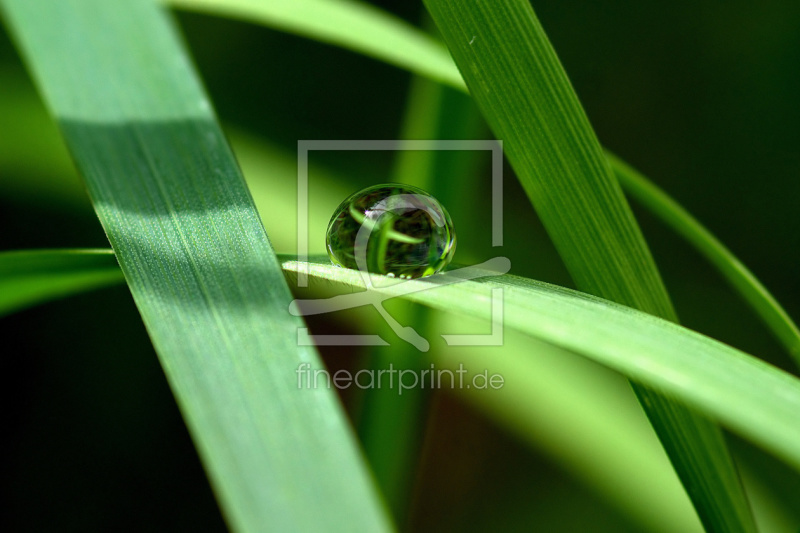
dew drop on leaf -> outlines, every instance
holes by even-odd
[[[329,223],[326,236],[326,248],[333,265],[404,278],[419,278],[440,272],[449,264],[455,252],[456,238],[452,221],[448,213],[438,200],[423,190],[409,185],[393,184],[382,184],[369,187],[350,196],[339,205]]]

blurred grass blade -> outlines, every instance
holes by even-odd
[[[15,312],[30,306],[51,300],[123,282],[124,278],[112,251],[105,249],[78,249],[74,250],[46,250],[6,252],[0,253],[0,316]]]
[[[176,7],[224,16],[229,16],[341,46],[399,66],[466,91],[466,86],[449,58],[442,62],[442,45],[422,31],[389,14],[362,3],[336,0],[326,1],[314,0],[314,4],[324,3],[324,9],[310,10],[309,0],[297,4],[302,11],[291,13],[287,3],[263,2],[256,0],[162,0]],[[796,325],[776,300],[736,257],[723,247],[719,241],[671,198],[613,154],[605,153],[623,188],[657,217],[683,237],[713,264],[745,299],[773,333],[784,345],[800,367],[800,334]],[[354,17],[359,19],[358,25],[365,24],[378,29],[383,37],[394,43],[399,43],[398,50],[414,50],[400,61],[393,60],[394,51],[386,50],[381,39],[363,39],[353,36],[350,26],[337,23]],[[349,44],[352,39],[358,39],[357,43]],[[292,24],[284,23],[284,19],[290,20]]]
[[[800,331],[791,318],[771,294],[747,268],[712,234],[674,200],[654,184],[650,182],[640,173],[612,154],[606,151],[606,156],[612,164],[616,175],[625,190],[634,198],[699,251],[722,275],[746,301],[785,347],[800,367]]]
[[[164,13],[148,0],[2,0],[3,14],[49,106],[57,119],[112,245],[231,528],[240,531],[381,531],[390,528],[337,400],[331,390],[297,390],[296,369],[302,363],[320,366],[315,350],[296,346],[298,321],[285,312],[291,296],[246,187],[188,59]]]
[[[419,458],[428,422],[432,392],[424,387],[415,387],[398,396],[395,391],[378,388],[365,390],[361,396],[356,426],[368,460],[399,525],[405,525]],[[471,138],[482,125],[481,119],[470,99],[462,93],[420,77],[414,77],[409,92],[399,139],[440,139]],[[455,152],[443,150],[402,150],[395,153],[394,169],[390,181],[417,186],[433,194],[456,216],[459,203],[471,202],[470,197],[462,192],[477,184],[479,167],[474,161],[475,152]],[[403,343],[390,351],[375,349],[367,352],[368,367],[373,370],[395,367],[416,372],[424,370],[430,362],[431,353],[424,354],[410,344]],[[407,324],[426,338],[436,320],[433,311],[415,305],[396,319]]]
[[[619,372],[629,378],[665,392],[722,423],[740,435],[762,446],[800,470],[800,379],[741,351],[666,320],[584,293],[512,275],[502,275],[467,281],[453,273],[398,283],[393,279],[375,276],[376,291],[391,297],[402,297],[442,310],[487,321],[492,321],[492,305],[487,305],[493,289],[503,289],[504,326],[586,357]],[[326,257],[309,261],[309,275],[312,279],[344,285],[341,298],[353,298],[352,288],[364,288],[359,272],[332,266]],[[296,273],[301,265],[290,256],[280,256],[286,273]],[[293,307],[293,313],[311,308],[300,299]]]
[[[456,371],[459,367],[483,369],[506,377],[502,388],[487,394],[483,390],[461,389],[456,393],[467,402],[528,444],[592,490],[598,497],[622,512],[634,523],[636,531],[655,533],[701,533],[703,528],[685,491],[627,381],[617,373],[600,368],[589,360],[506,327],[501,347],[453,347],[433,354],[438,367]],[[449,315],[443,319],[442,333],[463,330],[471,325],[463,316]],[[486,331],[488,327],[475,324],[475,331]]]
[[[620,374],[603,369],[590,360],[506,328],[501,347],[452,347],[432,354],[438,367],[456,371],[460,368],[487,369],[489,373],[507,377],[502,388],[490,393],[472,388],[456,390],[459,396],[535,449],[595,492],[597,496],[625,514],[636,526],[635,531],[657,533],[700,532],[703,528],[688,497],[629,385]],[[786,503],[768,486],[744,474],[741,456],[737,456],[737,462],[756,522],[761,530],[776,533],[797,533],[788,525],[800,523],[800,512],[790,499]],[[441,333],[456,331],[487,331],[487,327],[459,316],[437,313],[443,322]]]
[[[85,187],[78,176],[53,120],[32,88],[30,81],[22,70],[0,66],[0,78],[2,82],[2,97],[0,101],[0,114],[3,126],[0,133],[0,194],[31,205],[46,206],[51,209],[70,210],[93,215]]]
[[[440,42],[402,21],[366,3],[346,0],[163,0],[172,6],[259,23],[284,31],[346,48],[378,59],[458,88],[463,88],[463,82],[446,49]]]
[[[560,62],[527,0],[480,0],[455,4],[444,0],[424,0],[467,83],[470,93],[498,139],[503,139],[505,152],[578,289],[673,321],[677,318],[645,241]],[[755,531],[755,525],[742,487],[720,429],[685,406],[633,382],[633,386],[707,530],[713,531]]]
[[[373,472],[400,529],[407,528],[410,505],[413,499],[413,490],[430,413],[431,391],[420,387],[413,387],[400,395],[386,388],[372,388],[360,392],[355,423],[360,441]],[[442,86],[427,79],[415,76],[408,92],[403,122],[398,139],[439,139],[438,131]],[[395,152],[392,176],[389,182],[403,183],[422,188],[449,205],[447,201],[439,198],[439,191],[432,189],[435,160],[442,151],[404,150]],[[420,372],[430,360],[429,356],[407,342],[389,351],[374,347],[368,348],[365,354],[365,366],[374,372],[395,366],[403,371]],[[394,318],[407,324],[426,338],[433,318],[431,309],[414,306]]]

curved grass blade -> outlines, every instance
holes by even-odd
[[[529,3],[525,0],[478,0],[473,2],[455,3],[439,0],[424,0],[463,75],[472,96],[498,139],[504,140],[505,153],[578,289],[675,321],[675,313],[645,241],[573,89]],[[755,531],[755,525],[737,473],[720,428],[682,404],[633,382],[634,388],[706,528],[713,531]]]
[[[505,326],[591,359],[632,379],[677,398],[753,442],[757,443],[800,470],[800,379],[741,351],[664,319],[584,293],[512,275],[495,275],[488,271],[481,272],[484,278],[467,280],[466,272],[452,271],[442,275],[403,282],[374,275],[375,290],[386,297],[402,297],[438,309],[491,322],[493,310],[486,303],[493,289],[502,289]],[[343,304],[363,303],[369,299],[350,291],[364,288],[359,271],[332,266],[326,258],[314,258],[309,263],[309,278],[340,284],[349,288],[337,301]],[[281,256],[283,270],[289,273],[299,272],[301,264],[289,256]],[[320,305],[299,300],[291,306],[295,313],[311,311]]]
[[[491,308],[486,305],[486,297],[494,289],[503,289],[505,325],[545,343],[571,351],[648,385],[668,392],[708,415],[719,420],[745,438],[761,445],[800,470],[800,379],[741,351],[676,324],[588,294],[509,274],[499,275],[489,271],[482,272],[483,278],[470,280],[455,270],[442,275],[403,282],[375,275],[374,290],[391,298],[405,298],[436,309],[491,322]],[[352,297],[351,289],[363,289],[363,280],[358,271],[332,266],[326,256],[309,260],[309,279],[334,283],[348,289],[345,297]],[[28,264],[35,268],[52,263],[58,257],[85,253],[81,250],[55,250],[51,251],[17,251],[0,254],[0,263],[10,254],[26,255]],[[294,256],[280,254],[278,258],[286,276],[292,276],[302,269]],[[303,299],[292,305],[295,310],[303,307]],[[94,266],[87,264],[82,272],[91,272]],[[98,255],[110,256],[110,251],[98,251]]]
[[[40,303],[124,282],[124,278],[112,251],[107,249],[72,249],[62,250],[13,251],[0,253],[0,317]]]
[[[606,155],[623,189],[669,227],[680,234],[692,246],[711,262],[745,299],[771,331],[783,344],[800,366],[800,334],[794,322],[775,298],[743,264],[702,225],[666,193],[619,158],[606,151]],[[417,48],[415,53],[407,55],[400,66],[466,91],[466,87],[452,61],[448,58],[446,64],[434,58],[442,54],[442,46],[433,39]],[[343,46],[350,33],[347,26],[332,23],[347,14],[337,14],[333,17],[322,17],[318,11],[310,11],[303,17],[288,15],[297,25],[293,33],[315,39],[315,28],[324,27],[319,31],[331,36],[326,42]],[[363,12],[369,19],[369,24],[380,28],[383,34],[396,33],[395,39],[402,43],[401,49],[407,49],[409,40],[425,41],[418,36],[408,39],[409,35],[423,32],[384,12],[371,8]],[[61,170],[55,174],[67,173],[63,157],[52,156],[51,145],[46,149],[39,149],[35,153],[47,155],[40,162],[50,175],[45,183],[42,176],[33,176],[39,181],[27,180],[23,183],[13,184],[14,190],[29,189],[41,183],[35,194],[52,194],[53,186],[61,186],[61,181],[51,180],[53,166]],[[258,16],[259,10],[275,10],[274,5],[248,0],[241,0],[235,17],[277,29],[286,29],[280,22],[280,16]],[[177,7],[224,16],[234,16],[225,10],[227,3],[220,0],[166,0]],[[8,131],[19,131],[29,116],[29,101],[23,100],[24,117],[19,116],[20,104],[2,99],[3,117],[17,126],[8,127]],[[381,40],[364,40],[349,49],[389,62],[380,46]],[[6,141],[15,143],[14,148],[2,152],[2,156],[18,158],[25,148],[18,143],[19,137],[10,138]],[[326,10],[347,10],[351,3],[337,2],[326,2]],[[71,202],[73,197],[81,195],[83,191],[64,184],[63,188]],[[268,192],[252,191],[256,201],[266,203],[270,196]],[[296,232],[287,232],[288,237],[286,246],[277,248],[287,249]],[[252,142],[248,140],[245,147],[249,154],[257,152],[252,149]],[[231,140],[239,154],[238,137],[234,136]],[[30,139],[41,144],[41,136]],[[278,8],[280,13],[287,11],[285,6]],[[287,154],[288,164],[295,160]],[[7,75],[11,82],[15,81],[13,76]],[[387,24],[381,24],[385,20],[392,20]]]
[[[434,354],[437,367],[457,371],[459,367],[481,369],[506,377],[502,389],[490,391],[460,388],[454,391],[459,397],[556,464],[572,477],[594,491],[597,497],[623,513],[633,524],[636,531],[655,533],[701,533],[703,528],[685,491],[627,381],[618,373],[601,368],[590,360],[506,327],[501,347],[452,347]],[[465,317],[451,314],[442,317],[442,332],[465,330]],[[487,331],[486,326],[477,322],[474,331]]]
[[[800,367],[800,330],[785,310],[747,267],[740,262],[718,239],[673,199],[640,173],[611,153],[606,152],[606,156],[611,163],[617,177],[625,190],[659,219],[683,238],[707,259],[745,300],[784,346]]]
[[[463,82],[445,47],[435,39],[400,20],[366,3],[347,0],[164,0],[171,6],[258,23],[284,31],[350,49],[458,88],[463,88]]]
[[[60,126],[114,250],[229,523],[237,531],[277,530],[380,531],[391,529],[337,400],[330,389],[297,390],[296,370],[299,364],[320,365],[316,351],[296,345],[298,321],[285,312],[291,296],[244,182],[203,91],[166,15],[148,0],[113,2],[102,0],[2,0],[3,14],[48,104]]]
[[[399,66],[464,91],[466,87],[451,60],[441,62],[441,44],[427,37],[424,32],[387,13],[352,2],[327,1],[324,10],[302,11],[303,16],[289,14],[285,3],[277,8],[271,3],[265,3],[254,0],[237,0],[235,9],[229,8],[228,0],[163,0],[175,7],[236,18],[338,45]],[[607,151],[606,156],[624,190],[669,227],[677,232],[712,263],[745,299],[800,365],[800,334],[796,325],[777,301],[748,269],[704,227],[694,219],[674,200],[639,173]],[[365,39],[353,44],[347,44],[352,37],[349,26],[335,23],[353,16],[364,17],[358,24],[366,24],[379,29],[381,34],[400,44],[399,49],[409,49],[414,45],[414,53],[404,56],[403,61],[395,61],[382,44],[381,39]],[[281,22],[283,16],[295,22],[291,29]]]

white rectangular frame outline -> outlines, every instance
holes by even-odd
[[[308,287],[308,248],[309,244],[308,225],[308,159],[310,151],[356,151],[441,150],[458,151],[487,150],[492,152],[491,170],[492,178],[492,247],[503,246],[503,156],[502,141],[496,140],[298,140],[298,150],[297,229],[297,259],[301,266],[297,273],[297,287]]]

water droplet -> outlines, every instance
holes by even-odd
[[[419,188],[401,184],[383,184],[366,188],[350,196],[336,209],[329,223],[326,238],[326,247],[331,261],[338,266],[406,278],[415,278],[427,276],[440,272],[449,264],[455,252],[456,238],[452,220],[444,207],[431,195]]]

